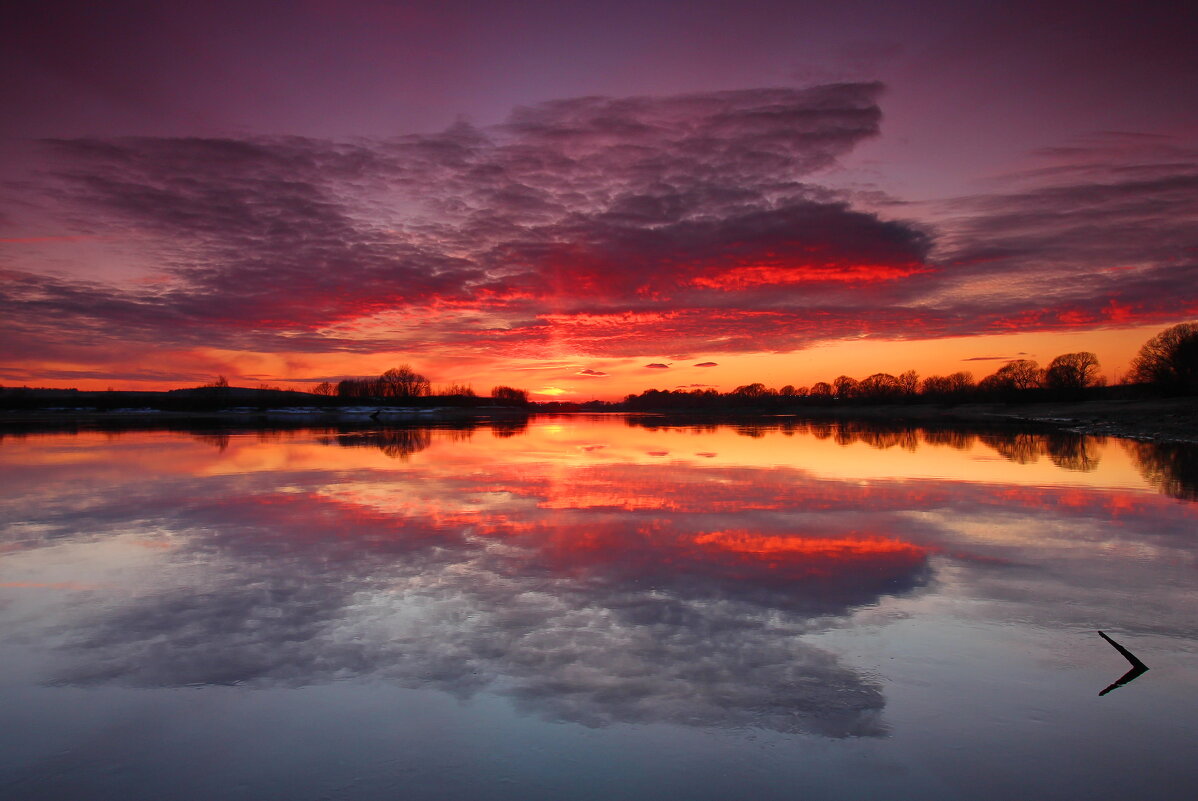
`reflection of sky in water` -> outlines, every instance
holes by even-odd
[[[948,749],[985,734],[986,747],[1019,751],[1066,719],[1098,714],[1090,698],[1127,666],[1091,633],[1101,627],[1139,651],[1154,670],[1103,701],[1146,737],[1162,736],[1148,710],[1194,689],[1195,521],[1192,449],[1072,437],[866,429],[846,426],[660,427],[569,418],[515,430],[409,430],[182,435],[164,432],[8,437],[0,444],[0,617],[8,631],[3,686],[53,705],[72,692],[93,699],[131,691],[237,692],[293,715],[286,702],[345,680],[468,700],[501,739],[517,729],[541,750],[568,731],[621,731],[626,745],[664,725],[702,734],[768,732],[809,749],[822,737],[853,738],[841,747],[874,765],[919,763],[923,749]],[[24,787],[47,771],[79,781],[88,769],[33,759],[40,767],[0,762],[1,773]],[[941,770],[997,770],[986,756],[972,751]],[[456,715],[438,707],[425,724],[449,726]],[[503,698],[516,717],[486,717]],[[691,744],[674,756],[692,760],[706,745]],[[906,787],[945,794],[910,775]],[[889,743],[883,753],[860,750],[873,740]],[[979,716],[963,735],[959,715]],[[1171,715],[1183,729],[1198,720]]]

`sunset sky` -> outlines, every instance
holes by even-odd
[[[927,1],[903,2],[406,2],[15,2],[7,3],[0,52],[0,384],[162,390],[227,376],[232,384],[304,387],[409,363],[438,384],[519,385],[538,399],[610,399],[649,388],[799,384],[882,371],[987,375],[1009,360],[1091,349],[1115,379],[1141,344],[1162,327],[1198,316],[1198,14],[1179,3]]]

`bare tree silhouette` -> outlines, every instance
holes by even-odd
[[[855,396],[874,402],[887,402],[895,400],[902,394],[901,384],[897,378],[889,373],[875,373],[857,383],[855,390]]]
[[[1130,371],[1126,380],[1131,383],[1149,383],[1164,391],[1172,393],[1198,393],[1198,322],[1185,322],[1166,329],[1147,341],[1133,360]]]
[[[854,396],[858,383],[856,379],[846,375],[840,375],[832,383],[833,390],[836,398],[843,400]]]
[[[826,382],[821,381],[812,385],[810,389],[810,396],[817,399],[826,399],[832,396],[833,392],[833,388]]]
[[[407,363],[386,371],[378,378],[379,396],[387,398],[396,398],[403,399],[427,396],[430,392],[430,382],[426,377],[416,372]]]
[[[983,379],[978,385],[978,390],[984,393],[1002,395],[1008,395],[1042,387],[1044,383],[1044,372],[1035,360],[1020,359],[1009,362],[1000,368],[993,374]]]
[[[1105,381],[1099,372],[1100,368],[1098,359],[1093,353],[1084,351],[1059,355],[1050,364],[1045,373],[1045,384],[1048,389],[1060,394],[1070,396],[1080,396],[1089,388],[1102,385]]]

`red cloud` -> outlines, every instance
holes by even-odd
[[[781,286],[830,282],[852,284],[891,281],[930,271],[928,267],[917,263],[904,265],[850,264],[756,264],[733,267],[723,271],[695,277],[692,281],[693,286],[713,289],[736,290],[762,286]]]
[[[658,98],[580,98],[516,110],[507,124],[485,131],[460,124],[440,134],[348,143],[296,138],[83,140],[48,143],[62,173],[41,189],[43,200],[80,222],[75,237],[136,233],[160,256],[169,279],[161,284],[114,286],[57,277],[31,254],[6,273],[0,312],[4,335],[33,359],[59,348],[66,329],[100,347],[200,345],[244,350],[379,351],[541,354],[547,343],[594,355],[787,350],[838,337],[927,338],[1010,331],[1059,330],[1170,321],[1198,312],[1198,264],[1185,236],[1197,210],[1198,155],[1176,152],[1170,165],[1087,166],[1046,173],[1021,191],[960,200],[938,229],[855,210],[844,198],[805,180],[878,131],[877,85],[847,84],[803,90],[751,90]],[[378,202],[379,192],[399,199],[394,208]]]

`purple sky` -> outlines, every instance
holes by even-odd
[[[179,382],[214,370],[301,381],[363,371],[409,359],[449,380],[484,378],[541,360],[588,385],[645,383],[644,364],[730,364],[729,355],[803,354],[831,341],[927,341],[930,354],[945,338],[1129,329],[1122,355],[1155,327],[1198,315],[1198,49],[1192,45],[1198,14],[1175,3],[975,2],[398,3],[378,2],[18,2],[0,29],[0,268],[3,272],[0,383]],[[972,356],[995,352],[987,340]]]

